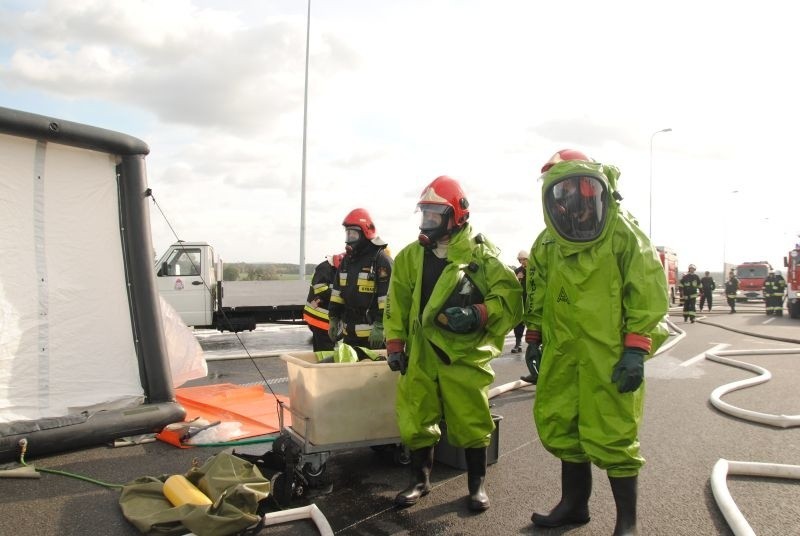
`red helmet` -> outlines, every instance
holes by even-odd
[[[367,240],[372,240],[377,235],[375,226],[371,217],[367,210],[362,208],[357,208],[348,213],[341,224],[346,227],[351,226],[355,226],[360,228],[363,235]]]
[[[554,165],[563,161],[577,160],[592,162],[594,161],[581,152],[573,149],[564,149],[555,153],[541,169],[541,173],[545,173]]]
[[[456,226],[460,226],[467,222],[469,215],[469,204],[461,187],[456,180],[448,176],[440,176],[430,183],[422,192],[418,205],[427,204],[433,204],[449,206],[453,212],[453,221]]]

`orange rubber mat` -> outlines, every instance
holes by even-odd
[[[186,411],[185,422],[199,417],[208,421],[236,422],[240,423],[241,433],[229,438],[230,441],[274,433],[280,430],[278,415],[279,409],[276,398],[289,406],[288,397],[266,393],[262,386],[241,386],[233,384],[218,384],[212,385],[182,388],[176,388],[176,398]],[[291,425],[291,414],[284,411],[285,426]]]

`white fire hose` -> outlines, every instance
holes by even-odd
[[[291,521],[306,519],[311,519],[314,523],[322,536],[333,536],[333,531],[325,516],[315,504],[284,510],[266,514],[264,517],[265,525],[269,526]]]
[[[736,536],[755,536],[755,533],[733,500],[727,487],[727,475],[757,476],[800,480],[800,466],[792,465],[736,461],[731,461],[721,458],[715,463],[711,477],[711,487],[717,504],[731,529]],[[759,355],[798,354],[800,351],[793,349],[775,349],[773,350],[751,350],[706,352],[705,357],[710,360],[756,372],[759,376],[726,384],[713,390],[710,396],[710,401],[718,410],[742,419],[782,428],[800,426],[800,415],[773,415],[743,409],[721,401],[721,397],[730,392],[766,382],[771,378],[771,373],[762,367],[724,357],[730,355]]]

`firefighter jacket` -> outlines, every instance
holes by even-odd
[[[329,309],[329,316],[341,319],[344,323],[344,340],[348,345],[368,346],[367,342],[373,322],[382,322],[393,262],[385,250],[386,245],[377,245],[369,241],[363,248],[347,254],[342,260],[332,288]]]
[[[779,275],[772,274],[767,276],[764,283],[764,293],[765,297],[783,297],[786,287],[786,283],[783,277]]]
[[[698,290],[701,285],[701,281],[699,277],[696,273],[687,273],[683,275],[680,281],[681,286],[683,290],[683,297],[690,297],[695,296],[698,292]]]
[[[733,276],[726,281],[725,285],[725,289],[726,297],[731,298],[735,298],[736,294],[739,289],[739,281],[737,277]]]
[[[716,287],[713,277],[709,276],[704,276],[700,281],[701,286],[701,290],[704,295],[709,296],[712,294]]]
[[[329,315],[328,310],[331,293],[331,286],[336,275],[336,270],[327,259],[317,265],[313,274],[307,298],[307,302],[304,308],[303,319],[310,326],[326,331],[328,330],[329,322]]]

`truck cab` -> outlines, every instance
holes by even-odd
[[[216,283],[218,279],[217,266],[213,248],[205,242],[189,242],[179,241],[169,247],[156,264],[157,287],[161,295],[181,316],[185,324],[189,326],[203,327],[212,325],[215,302]]]
[[[758,261],[756,262],[745,262],[736,266],[735,271],[736,275],[739,280],[739,290],[737,293],[737,301],[744,302],[750,300],[763,300],[764,296],[763,289],[765,280],[772,267],[768,261]]]

